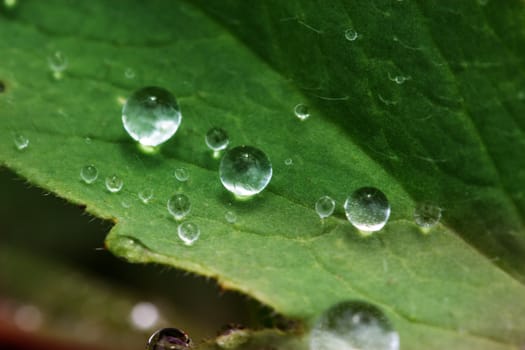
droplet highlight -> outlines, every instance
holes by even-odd
[[[359,35],[354,29],[350,28],[349,28],[345,30],[344,35],[346,39],[346,40],[351,41],[356,41],[354,40],[358,39]]]
[[[349,196],[347,198],[344,205],[345,214],[352,225],[364,233],[369,233],[381,230],[387,222],[390,215],[390,205],[385,195],[378,189],[371,187],[364,187],[355,191]]]
[[[57,80],[61,79],[63,76],[63,72],[67,69],[68,65],[68,60],[66,56],[60,51],[57,51],[48,57],[48,65],[52,73],[54,78]]]
[[[111,175],[113,176],[108,176],[105,180],[105,184],[108,191],[112,193],[116,193],[120,191],[123,187],[124,184],[122,179],[116,175]]]
[[[176,220],[180,220],[184,218],[184,217],[188,215],[191,209],[191,203],[189,198],[185,194],[178,193],[169,198],[167,203],[167,207],[169,212]]]
[[[178,235],[178,237],[182,240],[184,244],[190,246],[192,245],[199,239],[200,235],[200,231],[199,227],[195,223],[189,222],[184,222],[180,224],[179,224],[177,229]]]
[[[356,349],[363,350],[398,350],[400,346],[399,334],[395,331],[390,322],[381,310],[371,304],[355,301],[347,301],[336,305],[324,312],[322,316],[318,319],[312,330],[310,337],[310,350],[341,350],[345,349],[352,350]]]
[[[123,107],[122,114],[122,120],[124,128],[130,136],[144,146],[154,147],[169,140],[177,131],[181,122],[182,118],[179,106],[174,96],[168,90],[158,87],[145,87],[133,93],[127,100]]]
[[[335,202],[331,197],[327,196],[323,196],[319,198],[315,204],[315,209],[320,218],[323,219],[332,215],[335,209]]]
[[[91,165],[86,165],[81,168],[80,171],[80,176],[81,180],[87,184],[91,184],[95,182],[97,180],[98,176],[98,170],[94,165],[90,164]]]
[[[270,160],[264,152],[252,146],[238,146],[227,151],[223,157],[220,164],[219,171],[220,179],[224,187],[229,191],[238,197],[244,198],[252,196],[263,191],[270,181],[272,176],[272,166]]]
[[[152,334],[147,343],[146,348],[148,350],[187,350],[191,348],[192,342],[188,335],[183,331],[179,329],[175,328],[165,328],[159,330]]]
[[[175,177],[178,181],[183,182],[187,181],[189,178],[189,173],[187,169],[183,168],[177,168],[176,170],[175,168],[174,175]]]
[[[22,150],[26,149],[29,145],[29,140],[25,135],[16,133],[13,137],[13,141],[15,145],[16,148],[21,151]]]
[[[213,150],[214,152],[218,152],[222,150],[226,149],[229,143],[229,138],[227,133],[223,128],[214,127],[209,130],[206,134],[205,138],[205,142],[209,149]]]
[[[141,191],[138,194],[139,199],[145,204],[147,204],[152,200],[154,193],[153,195],[153,190],[149,189],[145,189]]]
[[[433,227],[438,224],[441,219],[442,215],[442,209],[438,206],[432,203],[428,202],[421,202],[416,205],[414,212],[414,219],[416,224],[421,227],[427,229]]]
[[[309,109],[306,105],[302,104],[297,104],[294,108],[294,113],[297,118],[302,121],[306,120],[307,119],[310,117]]]

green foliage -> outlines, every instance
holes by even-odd
[[[90,213],[116,222],[106,241],[111,251],[132,261],[164,263],[218,279],[225,287],[242,290],[290,317],[309,323],[333,303],[349,299],[363,299],[384,309],[400,334],[403,349],[515,349],[525,343],[525,231],[523,226],[525,166],[523,132],[525,105],[525,51],[524,6],[522,1],[490,2],[483,8],[473,1],[349,1],[328,4],[304,1],[221,1],[173,2],[169,1],[79,2],[26,0],[0,16],[0,79],[7,87],[0,94],[0,161],[36,184],[85,207]],[[177,95],[183,114],[181,129],[156,154],[144,155],[124,132],[120,120],[121,103],[133,90],[150,84],[165,87]],[[263,194],[247,202],[237,202],[221,187],[217,172],[218,162],[205,147],[204,134],[212,125],[227,129],[233,145],[248,144],[263,149],[273,162],[274,178]],[[348,194],[360,186],[380,187],[392,204],[392,217],[383,231],[368,238],[360,237],[343,215],[342,204]],[[185,247],[176,236],[177,223],[167,214],[166,200],[178,190],[189,196],[194,206],[188,219],[201,226],[201,239],[193,247]],[[445,208],[443,223],[425,236],[412,222],[413,208],[420,200],[431,200]],[[321,195],[331,195],[338,203],[335,215],[321,223],[312,206]],[[60,80],[49,71],[47,57],[60,50],[69,60]],[[88,186],[79,180],[80,167],[92,163],[101,171],[98,181]],[[104,188],[104,177],[117,174],[125,181],[122,193],[110,194]],[[311,117],[302,123],[293,115],[293,107],[300,102],[310,106]],[[31,140],[28,148],[20,152],[13,146],[13,134],[23,134]],[[179,166],[189,170],[189,182],[179,183],[172,174]],[[154,200],[145,206],[136,195],[146,188],[154,191]],[[235,211],[238,219],[232,226],[223,218],[227,210]],[[346,39],[343,32],[352,27],[360,35],[353,42]],[[399,85],[395,77],[408,79]]]

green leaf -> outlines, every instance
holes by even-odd
[[[0,161],[34,183],[76,203],[85,204],[89,212],[117,223],[107,238],[108,248],[131,261],[164,263],[216,278],[224,287],[240,290],[275,308],[279,312],[310,324],[323,310],[344,299],[363,299],[384,310],[400,334],[403,349],[516,349],[525,344],[525,245],[523,184],[525,173],[523,126],[525,107],[525,35],[523,2],[516,0],[479,6],[475,1],[349,1],[326,4],[303,1],[246,2],[94,1],[26,1],[0,16],[0,79],[6,87],[0,96]],[[121,103],[133,90],[148,85],[162,86],[177,94],[184,120],[176,136],[153,155],[142,154],[125,133],[120,122]],[[222,188],[217,174],[218,160],[212,158],[204,143],[204,135],[212,125],[226,128],[234,145],[249,144],[264,150],[273,162],[274,176],[267,190],[249,202],[237,202]],[[379,187],[391,201],[392,215],[384,230],[367,238],[361,237],[345,218],[342,205],[347,195],[361,186]],[[176,224],[166,210],[166,200],[177,190],[190,196],[193,206],[189,219],[199,225],[202,235],[195,245],[187,248],[177,239]],[[430,200],[445,208],[443,223],[424,236],[412,221],[415,202]],[[339,203],[334,216],[321,223],[312,206],[321,195],[330,195]],[[46,58],[58,50],[67,57],[68,66],[59,80],[51,74]],[[92,186],[80,182],[79,169],[86,164],[95,164],[101,175]],[[125,181],[122,193],[110,194],[104,189],[104,178],[116,173]],[[292,114],[295,104],[309,104],[311,117],[302,123]],[[191,180],[180,184],[172,174],[179,166],[188,169]],[[17,133],[29,138],[29,147],[19,152],[12,142]],[[152,188],[155,198],[148,206],[140,202],[136,193]],[[229,209],[238,215],[234,226],[223,218]],[[351,27],[360,35],[349,42],[343,33]],[[402,84],[394,82],[396,76],[411,77]]]

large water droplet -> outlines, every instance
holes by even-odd
[[[148,204],[151,200],[153,197],[153,190],[149,189],[145,189],[141,191],[138,194],[139,199],[145,204]]]
[[[440,221],[442,214],[442,209],[438,206],[428,202],[421,202],[416,205],[414,212],[414,219],[417,225],[423,228],[430,228],[436,225]]]
[[[167,207],[169,212],[176,220],[180,220],[190,213],[191,207],[191,203],[189,199],[186,195],[178,193],[180,194],[175,194],[169,199],[167,203]]]
[[[345,37],[348,41],[355,41],[359,36],[359,35],[354,29],[350,28],[348,29],[346,29],[344,33]]]
[[[13,140],[15,145],[18,150],[22,150],[26,149],[29,145],[29,139],[25,136],[21,134],[16,134],[13,136]]]
[[[373,232],[382,229],[388,220],[390,213],[390,205],[385,195],[378,189],[370,187],[364,187],[355,191],[349,196],[347,198],[344,204],[345,213],[349,221],[359,230],[365,232]]]
[[[156,146],[166,141],[174,135],[180,124],[182,118],[178,104],[174,96],[168,91],[162,88],[156,87],[146,87],[135,92],[129,97],[124,106],[122,112],[122,120],[124,127],[130,136],[144,146]]]
[[[294,108],[294,113],[299,120],[303,121],[310,117],[309,110],[307,106],[303,104],[297,104]]]
[[[178,181],[183,182],[187,181],[189,178],[189,173],[187,169],[183,168],[177,168],[176,170],[175,168],[174,175],[175,177]]]
[[[108,191],[112,193],[114,193],[118,192],[123,188],[123,184],[124,184],[122,179],[116,175],[111,175],[113,176],[108,176],[105,180],[105,184]]]
[[[53,77],[58,80],[62,78],[63,74],[63,72],[67,69],[68,65],[68,60],[66,56],[61,52],[57,51],[48,57],[48,65],[53,74]]]
[[[254,147],[248,146],[239,146],[227,151],[221,161],[219,169],[220,180],[226,189],[239,197],[248,197],[259,193],[267,186],[271,179],[272,175],[272,167],[270,161],[264,152]]]
[[[205,138],[206,145],[212,150],[216,152],[223,150],[227,147],[229,142],[229,138],[227,133],[223,128],[214,127],[209,130],[206,135]]]
[[[327,196],[321,196],[315,204],[315,209],[317,213],[320,217],[322,219],[330,216],[333,214],[335,207],[335,202],[331,197]]]
[[[147,350],[186,350],[190,349],[192,344],[191,340],[187,334],[183,331],[175,328],[165,328],[155,332],[149,339],[146,346]]]
[[[177,229],[177,230],[179,238],[184,242],[184,244],[189,246],[194,244],[199,238],[200,234],[200,230],[198,226],[195,224],[191,222],[184,222],[180,224],[179,225]]]
[[[98,176],[98,170],[94,165],[90,164],[91,165],[86,165],[81,168],[80,171],[80,176],[83,181],[87,184],[91,184],[95,182],[97,180]]]
[[[363,302],[358,302],[348,301],[336,305],[325,311],[316,323],[310,335],[310,350],[399,350],[399,335],[393,328],[383,312],[374,306]]]

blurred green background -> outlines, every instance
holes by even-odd
[[[32,186],[10,171],[0,168],[0,288],[0,349],[51,349],[82,348],[110,349],[115,348],[144,349],[146,340],[153,331],[164,326],[173,326],[186,330],[197,344],[202,340],[213,338],[222,326],[229,323],[237,323],[252,327],[261,326],[254,321],[268,319],[272,313],[255,302],[237,293],[223,291],[213,281],[161,266],[130,264],[113,256],[103,248],[105,235],[111,228],[111,223],[96,219],[84,213],[83,209]]]

